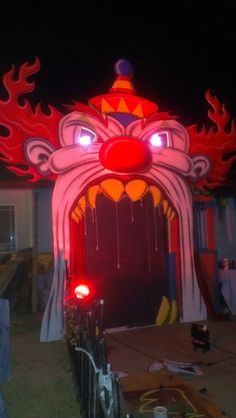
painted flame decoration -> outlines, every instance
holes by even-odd
[[[213,110],[209,109],[208,112],[208,116],[216,126],[209,128],[211,129],[207,132],[204,126],[201,131],[197,131],[197,126],[193,125],[187,128],[190,138],[189,155],[200,154],[208,156],[212,164],[212,169],[208,178],[198,180],[197,186],[202,189],[204,188],[213,189],[221,184],[233,163],[236,158],[236,155],[232,155],[236,152],[236,142],[235,119],[232,119],[224,104],[222,106],[217,97],[211,95],[209,90],[205,94],[207,102],[211,105]],[[231,155],[227,160],[224,158],[226,154],[231,154]]]
[[[32,65],[25,63],[20,67],[17,79],[14,65],[3,77],[3,84],[7,92],[8,96],[6,100],[0,100],[0,133],[2,127],[8,135],[0,135],[0,159],[6,162],[8,169],[18,175],[23,176],[29,176],[29,181],[36,181],[42,178],[35,168],[29,165],[25,158],[24,151],[24,141],[31,137],[42,137],[48,140],[57,148],[59,147],[58,132],[58,125],[60,120],[63,115],[56,109],[48,105],[49,114],[44,114],[39,103],[34,110],[31,104],[24,98],[22,101],[22,96],[34,91],[35,83],[27,81],[29,77],[38,72],[40,68],[40,63],[37,57],[35,61]],[[26,165],[28,168],[22,170],[21,165]],[[18,101],[21,97],[21,103]]]
[[[18,175],[27,177],[31,182],[39,181],[42,177],[38,172],[35,167],[30,166],[24,155],[24,142],[31,137],[39,137],[44,138],[48,141],[56,148],[60,148],[58,133],[58,128],[59,122],[63,115],[60,111],[51,106],[48,106],[48,113],[43,112],[40,103],[34,109],[28,100],[26,100],[23,96],[34,91],[35,85],[34,81],[28,81],[28,78],[39,71],[41,65],[37,57],[33,64],[24,63],[20,68],[17,75],[14,66],[3,76],[3,84],[7,92],[7,98],[4,100],[0,100],[0,159],[5,162],[8,169]],[[236,150],[236,142],[235,119],[231,120],[230,114],[217,98],[211,95],[210,90],[206,94],[206,99],[213,109],[208,111],[208,117],[215,125],[207,131],[204,125],[200,131],[195,123],[187,128],[190,138],[189,155],[201,154],[207,156],[211,162],[212,166],[207,179],[201,179],[194,185],[201,189],[207,188],[213,189],[221,184],[235,159],[236,155],[232,155]],[[79,108],[89,113],[96,113],[97,118],[99,113],[87,105],[79,104],[66,107],[72,110]],[[150,117],[157,119],[174,119],[167,113],[158,112]],[[43,177],[48,179],[55,180],[54,174]],[[228,159],[224,158],[226,154],[232,154]],[[104,124],[106,123],[106,118],[103,118]]]

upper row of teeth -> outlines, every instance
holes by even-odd
[[[163,212],[169,220],[173,219],[175,215],[174,211],[167,200],[163,196],[163,194],[159,188],[153,185],[149,185],[145,180],[139,179],[135,179],[130,181],[125,184],[120,180],[116,179],[107,179],[102,181],[99,185],[94,185],[89,188],[84,196],[79,199],[75,208],[71,213],[71,219],[78,223],[79,221],[85,214],[87,205],[94,209],[96,208],[96,199],[98,194],[103,193],[107,197],[111,199],[115,202],[117,202],[121,199],[123,195],[127,195],[133,202],[137,201],[141,199],[148,193],[152,194],[153,204],[155,208],[160,205],[162,205]]]

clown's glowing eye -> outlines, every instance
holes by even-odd
[[[85,128],[81,128],[79,132],[76,135],[75,142],[83,146],[88,146],[94,142],[96,135],[96,134],[88,129]]]
[[[150,142],[152,146],[160,148],[166,148],[168,145],[168,136],[167,132],[158,132],[160,133],[155,133],[150,137],[149,142]]]

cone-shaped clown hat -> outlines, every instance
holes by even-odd
[[[115,65],[115,71],[117,76],[108,94],[97,96],[89,100],[89,104],[97,109],[101,112],[106,114],[113,113],[127,113],[141,118],[146,117],[158,111],[158,106],[154,103],[140,97],[135,94],[135,90],[132,81],[133,73],[134,73],[132,65],[126,60],[123,59],[118,61]]]

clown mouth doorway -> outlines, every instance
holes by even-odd
[[[151,196],[147,195],[137,202],[131,202],[127,196],[123,196],[119,202],[114,202],[101,194],[97,198],[95,210],[86,206],[85,215],[82,222],[76,223],[71,221],[71,258],[70,263],[72,277],[77,281],[86,279],[93,283],[93,299],[104,299],[104,327],[108,327],[145,325],[154,323],[158,307],[167,288],[165,258],[167,243],[167,221],[161,205],[155,208]]]

